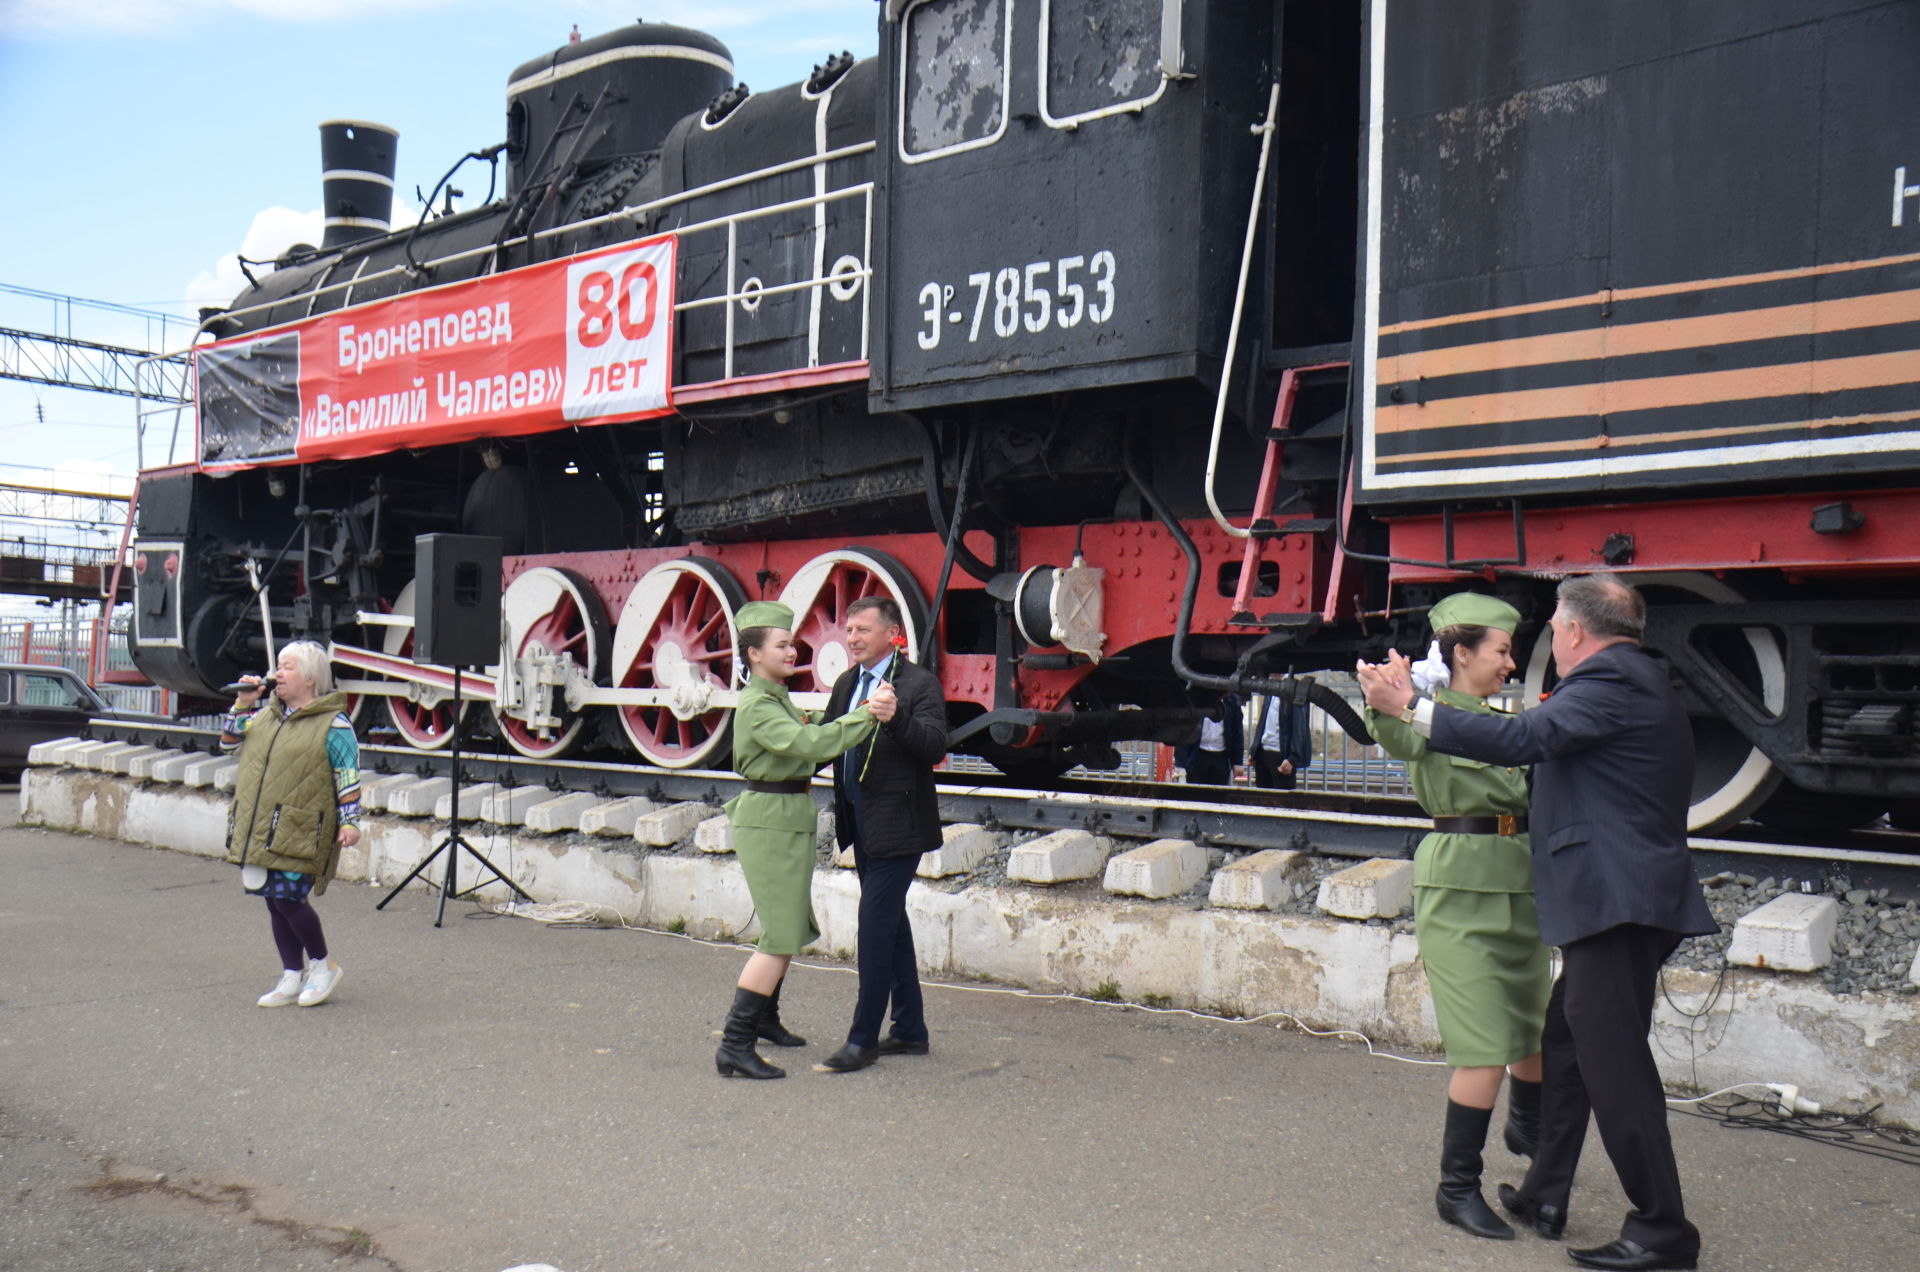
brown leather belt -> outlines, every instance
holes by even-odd
[[[1502,836],[1513,836],[1527,832],[1528,822],[1526,816],[1508,815],[1492,816],[1434,817],[1433,822],[1435,830],[1442,833],[1491,834]]]
[[[810,782],[802,778],[788,781],[769,781],[747,780],[745,784],[747,789],[752,792],[773,794],[807,794],[810,788]]]

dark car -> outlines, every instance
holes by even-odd
[[[0,775],[14,779],[26,765],[29,748],[39,742],[78,736],[91,718],[103,717],[121,720],[173,723],[168,717],[113,709],[75,673],[61,666],[0,664]]]

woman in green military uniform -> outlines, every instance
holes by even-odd
[[[1487,1205],[1480,1191],[1482,1153],[1503,1072],[1511,1075],[1506,1143],[1513,1152],[1531,1155],[1537,1140],[1540,1114],[1541,1036],[1550,983],[1549,955],[1539,936],[1526,823],[1528,795],[1525,772],[1430,751],[1408,721],[1367,710],[1368,725],[1382,748],[1408,765],[1417,801],[1436,824],[1415,852],[1415,929],[1451,1074],[1437,1207],[1442,1218],[1478,1236],[1510,1240],[1513,1230]],[[1429,612],[1435,639],[1427,660],[1413,667],[1415,684],[1444,705],[1482,713],[1494,710],[1486,701],[1514,671],[1510,644],[1520,616],[1510,604],[1470,591],[1446,597]]]
[[[741,974],[715,1062],[721,1075],[766,1079],[786,1076],[783,1070],[761,1059],[754,1047],[759,1036],[779,1041],[790,1036],[778,1022],[778,991],[793,956],[820,935],[811,906],[811,884],[815,861],[817,810],[807,790],[816,769],[863,741],[893,710],[892,686],[883,682],[868,701],[832,722],[814,723],[791,702],[785,682],[794,672],[793,612],[775,602],[752,602],[735,615],[746,682],[735,710],[733,724],[734,768],[748,788],[725,805],[734,831],[734,851],[743,868],[763,934]]]

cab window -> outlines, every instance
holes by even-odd
[[[1006,129],[1010,65],[1007,46],[1013,0],[918,0],[904,13],[901,28],[900,152],[907,163],[919,162],[940,155],[992,144]]]
[[[1162,66],[1177,56],[1177,50],[1165,49],[1167,15],[1164,0],[1111,0],[1086,6],[1042,0],[1042,115],[1053,127],[1065,127],[1131,106],[1143,107],[1158,99],[1167,80]]]

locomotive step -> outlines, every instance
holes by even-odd
[[[1309,627],[1320,622],[1323,617],[1316,613],[1273,613],[1256,616],[1250,612],[1242,611],[1234,614],[1227,620],[1230,626],[1248,627],[1277,628]]]
[[[1296,518],[1277,524],[1265,517],[1254,521],[1249,528],[1252,535],[1257,538],[1275,538],[1293,534],[1323,534],[1333,529],[1334,521],[1330,518]]]

